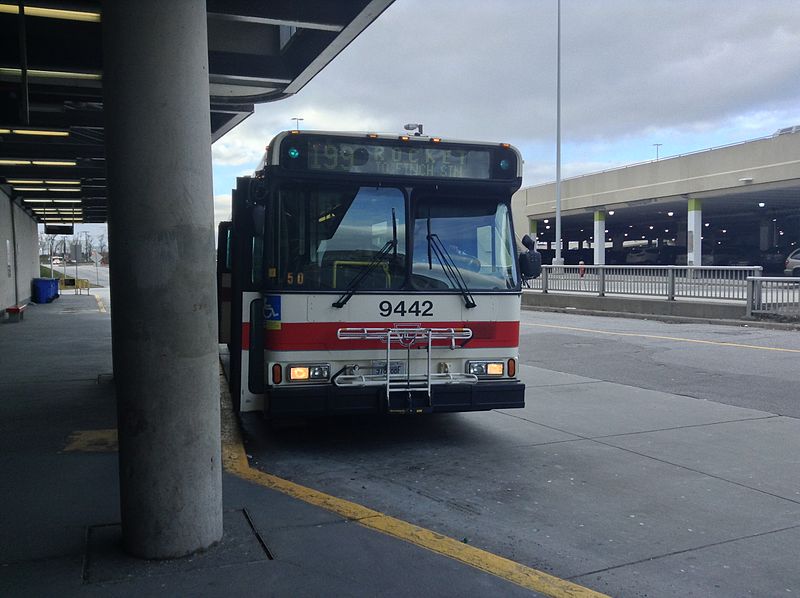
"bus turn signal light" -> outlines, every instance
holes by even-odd
[[[329,379],[330,374],[330,364],[295,364],[288,367],[288,378],[289,382],[317,381]]]
[[[471,361],[467,363],[467,373],[475,375],[479,377],[494,377],[503,376],[504,372],[504,362],[484,361]]]
[[[274,364],[272,367],[272,376],[273,384],[277,385],[281,383],[282,379],[282,370],[280,364]]]
[[[516,360],[512,358],[508,360],[507,364],[507,368],[508,376],[511,377],[515,377],[516,375]]]

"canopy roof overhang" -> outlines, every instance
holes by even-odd
[[[45,0],[20,3],[14,0],[0,0],[0,129],[0,184],[40,222],[70,222],[105,223],[108,205],[105,168],[101,23],[102,15],[100,0]],[[214,142],[253,113],[255,104],[282,99],[296,93],[368,26],[394,1],[390,0],[269,0],[207,0],[209,57],[210,119],[212,138]]]

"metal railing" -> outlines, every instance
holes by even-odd
[[[766,314],[774,316],[795,318],[800,317],[800,277],[747,277],[747,308],[746,313],[748,317],[757,314]]]
[[[526,280],[525,288],[547,292],[587,293],[600,296],[613,295],[653,296],[673,300],[677,298],[691,298],[736,301],[746,301],[748,296],[748,277],[761,277],[762,266],[726,267],[702,266],[614,266],[607,265],[565,266],[542,266],[542,273],[539,278]]]

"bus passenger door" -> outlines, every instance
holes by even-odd
[[[218,225],[217,250],[217,280],[218,302],[218,343],[230,345],[231,317],[231,232],[231,221],[223,221]]]

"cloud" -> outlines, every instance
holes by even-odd
[[[780,127],[800,124],[800,3],[795,0],[702,0],[562,0],[562,176],[570,176],[655,158],[654,143],[660,143],[661,156],[674,155],[771,134]],[[422,122],[426,133],[446,138],[510,142],[520,148],[525,159],[524,185],[534,184],[555,178],[556,92],[556,3],[514,0],[492,3],[469,0],[402,0],[393,4],[293,98],[256,106],[256,113],[213,146],[215,165],[250,172],[261,158],[265,146],[278,132],[295,127],[293,117],[301,117],[301,129],[401,133],[406,122]],[[223,189],[233,186],[233,172],[226,171]]]
[[[214,195],[214,228],[216,230],[220,222],[231,219],[231,210],[232,202],[230,194]]]

